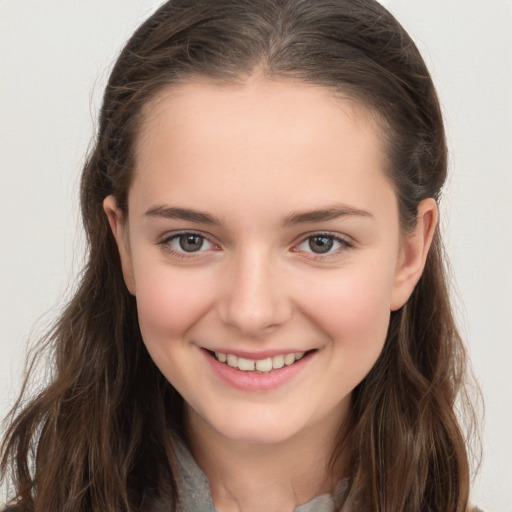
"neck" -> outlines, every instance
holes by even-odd
[[[212,428],[194,410],[188,410],[187,432],[190,448],[197,462],[208,478],[215,508],[224,512],[249,512],[260,511],[263,499],[266,512],[292,511],[295,507],[310,500],[320,494],[332,492],[336,483],[347,474],[348,461],[346,454],[341,454],[331,468],[330,464],[332,455],[338,442],[340,425],[339,421],[313,427],[285,441],[269,444],[239,442],[228,439]]]

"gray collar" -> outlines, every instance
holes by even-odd
[[[191,454],[181,439],[173,435],[173,443],[180,471],[178,478],[179,499],[178,512],[220,512],[215,509],[212,499],[208,480],[206,476],[196,463]],[[296,507],[294,512],[332,512],[337,511],[344,512],[348,512],[343,506],[348,490],[348,479],[343,479],[336,486],[333,495],[327,494],[322,494],[303,504]]]

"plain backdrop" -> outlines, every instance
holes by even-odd
[[[79,173],[94,130],[101,94],[111,65],[132,30],[161,3],[153,0],[0,0],[0,416],[4,416],[19,391],[27,340],[36,337],[56,315],[82,264],[82,253],[77,204]],[[485,400],[484,458],[473,489],[473,501],[489,512],[512,512],[512,328],[512,2],[508,0],[388,0],[383,2],[409,31],[425,57],[438,88],[445,116],[450,149],[450,179],[442,205],[444,234],[453,269],[458,317]]]

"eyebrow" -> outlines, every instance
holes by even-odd
[[[285,217],[282,222],[283,226],[291,226],[303,224],[328,221],[347,216],[355,216],[373,218],[373,216],[370,212],[346,205],[337,205],[332,207],[302,211],[293,212]],[[170,207],[163,205],[158,205],[148,209],[145,213],[145,216],[152,217],[157,217],[167,219],[176,219],[216,226],[222,225],[223,222],[218,218],[206,212],[193,209],[178,207]]]
[[[301,224],[328,221],[347,216],[356,216],[373,218],[373,216],[370,212],[346,205],[337,205],[331,207],[320,209],[294,212],[284,218],[283,225],[285,226],[289,226]]]
[[[161,205],[163,206],[155,206],[150,208],[145,212],[145,216],[154,217],[158,217],[166,219],[176,219],[211,225],[218,225],[222,224],[221,220],[208,213],[197,210],[178,207],[169,207]]]

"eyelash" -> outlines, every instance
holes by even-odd
[[[162,248],[165,252],[169,253],[173,256],[184,259],[190,259],[195,257],[198,253],[203,252],[202,249],[205,241],[213,246],[218,246],[212,242],[204,235],[200,233],[192,231],[183,231],[175,233],[166,237],[158,243]],[[189,252],[182,250],[177,250],[172,247],[171,243],[174,241],[179,241],[179,238],[183,236],[196,236],[202,239],[203,243],[198,251],[193,251]]]
[[[292,249],[295,253],[300,251],[308,254],[307,258],[314,260],[323,260],[337,256],[344,251],[352,249],[354,246],[352,242],[344,238],[329,232],[315,232],[303,238],[301,242]],[[334,250],[329,249],[328,252],[322,253],[316,253],[312,251],[302,251],[298,248],[304,244],[309,243],[309,245],[314,238],[325,238],[329,239],[334,243],[340,244],[338,248]]]
[[[314,260],[323,260],[338,255],[345,250],[353,249],[354,245],[346,239],[329,232],[315,232],[303,238],[300,242],[291,249],[294,252],[302,252],[309,255],[306,258]],[[169,235],[162,240],[157,244],[166,252],[176,257],[183,259],[191,259],[196,257],[199,253],[204,252],[203,247],[205,241],[214,247],[220,247],[212,242],[203,234],[193,231],[183,231]],[[298,248],[307,242],[309,245],[314,238],[318,239],[323,237],[330,240],[334,243],[340,244],[338,248],[334,250],[329,249],[324,253],[316,253],[312,251],[302,250]],[[172,247],[171,242],[178,241],[181,236],[198,236],[203,242],[199,250],[189,252],[182,250],[178,250]]]

